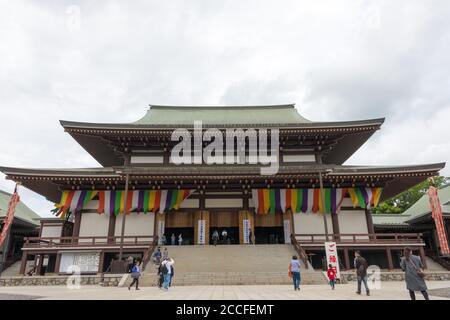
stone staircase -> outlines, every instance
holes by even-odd
[[[219,245],[215,246],[168,246],[169,256],[175,260],[175,274],[173,281],[173,286],[202,285],[249,285],[280,284],[291,284],[292,280],[287,275],[288,266],[292,256],[297,254],[291,245]],[[326,280],[323,274],[310,269],[305,269],[303,265],[301,274],[302,284],[325,284]],[[156,271],[156,266],[150,262],[142,276],[140,282],[142,286],[154,286],[157,280]]]

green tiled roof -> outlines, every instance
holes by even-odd
[[[410,217],[409,215],[399,214],[374,214],[372,215],[373,223],[376,225],[397,225],[402,224],[407,225],[405,221],[406,220]]]
[[[412,216],[406,220],[410,220],[415,218],[426,214],[431,212],[428,195],[424,194],[419,200],[403,213],[403,214]],[[450,201],[450,185],[445,187],[438,190],[438,194],[441,204],[444,204]]]
[[[209,106],[160,106],[152,105],[145,116],[133,124],[142,125],[176,125],[191,124],[195,121],[201,121],[207,125],[212,125],[253,124],[302,124],[311,122],[300,115],[293,105],[254,106],[228,106],[224,107],[220,106],[215,107]]]
[[[16,207],[15,217],[19,218],[33,224],[37,225],[40,223],[35,219],[40,219],[41,217],[29,208],[22,202],[19,202]],[[0,217],[4,217],[6,214],[8,210],[9,201],[11,196],[11,194],[0,190]]]
[[[427,214],[431,212],[429,202],[428,196],[429,195],[425,194],[415,203],[411,207],[401,214],[372,214],[374,224],[398,224],[407,223],[408,221]],[[450,201],[450,185],[445,187],[438,190],[438,194],[440,201],[442,205],[442,209],[444,213],[450,213],[450,205],[444,205]]]

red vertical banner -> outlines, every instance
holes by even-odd
[[[0,237],[0,247],[1,247],[6,239],[14,218],[15,210],[17,204],[20,200],[17,189],[18,189],[18,185],[16,185],[14,192],[11,197],[9,202],[7,214],[6,214],[2,231]]]
[[[442,213],[442,209],[438,195],[437,189],[434,186],[430,186],[427,193],[428,193],[432,217],[435,221],[436,229],[440,246],[440,250],[442,255],[446,255],[450,254],[450,251],[446,234],[443,219]]]

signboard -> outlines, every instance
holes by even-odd
[[[206,224],[206,220],[198,220],[198,229],[197,244],[205,244],[205,236]]]
[[[243,222],[243,240],[244,244],[250,244],[250,234],[251,224],[250,220],[246,219],[244,219]]]
[[[162,237],[165,232],[165,221],[163,220],[159,220],[158,223],[158,245],[162,245]]]
[[[327,269],[330,264],[335,271],[336,273],[336,278],[340,279],[340,275],[339,260],[338,255],[337,246],[335,242],[325,242],[325,246],[327,262]]]
[[[285,244],[287,244],[291,243],[291,230],[290,221],[291,220],[287,219],[285,220],[284,221],[284,240]]]

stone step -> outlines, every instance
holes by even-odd
[[[204,285],[232,285],[273,284],[291,284],[292,280],[286,273],[282,274],[274,273],[266,273],[262,274],[258,273],[243,273],[239,275],[233,274],[223,274],[219,273],[215,274],[206,274],[201,273],[197,274],[175,274],[173,281],[173,286]],[[325,284],[326,280],[323,274],[319,272],[306,272],[301,274],[301,281],[302,285],[317,284]],[[142,287],[151,286],[155,286],[157,282],[157,275],[144,274],[140,279],[140,283]]]

